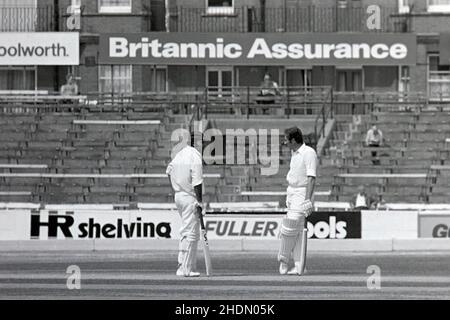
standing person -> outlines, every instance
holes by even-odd
[[[382,145],[383,141],[383,136],[382,131],[378,129],[376,125],[374,124],[368,131],[366,135],[366,139],[365,140],[366,146],[374,148],[379,147]],[[380,160],[378,159],[377,158],[377,154],[376,150],[371,152],[372,156],[372,162],[375,166],[380,164]]]
[[[280,274],[294,274],[303,275],[306,257],[306,245],[307,233],[305,229],[305,220],[313,211],[313,196],[315,184],[317,164],[317,156],[315,150],[305,144],[301,130],[296,127],[285,130],[285,145],[290,148],[292,155],[289,171],[287,177],[288,186],[286,203],[287,209],[287,214],[282,222],[280,234],[281,242],[278,257],[280,263],[279,270]],[[295,264],[295,268],[288,272],[288,265],[292,254]]]
[[[197,213],[197,208],[202,206],[202,185],[203,181],[202,166],[202,158],[200,152],[194,148],[190,146],[191,137],[187,130],[183,130],[182,141],[177,143],[172,154],[173,159],[168,166],[166,172],[175,195],[174,197],[175,203],[181,218],[182,226],[180,230],[181,240],[180,238],[179,247],[177,276],[193,277],[197,277],[201,274],[196,272],[197,254],[198,242],[200,238],[200,222]]]

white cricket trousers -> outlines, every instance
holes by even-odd
[[[179,246],[178,263],[188,270],[187,273],[196,269],[196,261],[197,247],[200,236],[200,222],[196,214],[196,208],[195,203],[197,202],[195,197],[189,194],[182,192],[177,192],[175,195],[175,203],[181,218],[180,239]]]

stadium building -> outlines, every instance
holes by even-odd
[[[258,86],[267,72],[281,86],[331,86],[338,91],[379,91],[426,92],[431,99],[448,92],[449,72],[446,42],[440,40],[440,35],[449,29],[448,4],[444,1],[337,1],[268,1],[200,0],[187,2],[167,1],[65,1],[37,0],[7,1],[1,1],[2,32],[27,32],[74,31],[80,33],[80,65],[69,68],[76,74],[81,93],[86,94],[90,92],[121,93],[157,91],[161,92],[195,90],[207,87],[234,87]],[[388,34],[398,41],[405,35],[414,35],[415,43],[409,43],[408,50],[413,59],[401,64],[397,61],[388,61],[384,64],[373,57],[358,62],[353,59],[321,60],[294,59],[274,63],[270,60],[257,62],[242,61],[200,62],[187,59],[178,65],[168,59],[147,60],[136,64],[126,59],[117,64],[107,64],[99,58],[101,50],[100,39],[105,33],[128,35],[149,33],[150,38],[160,37],[153,32],[181,34],[186,41],[195,41],[195,33],[209,33],[212,40],[231,34],[239,34],[241,42],[246,43],[252,41],[263,33],[274,41],[282,41],[288,32],[301,43],[307,42],[313,46],[327,41],[320,37],[304,38],[304,34],[328,33],[331,40],[341,36],[344,43],[363,40],[379,44],[380,34]],[[31,66],[2,66],[0,90],[40,90],[57,91],[64,82],[68,67]]]

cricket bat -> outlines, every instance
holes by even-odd
[[[202,213],[202,209],[201,207],[197,207],[197,214],[199,215],[201,230],[201,236],[203,240],[203,249],[205,261],[206,271],[207,276],[211,276],[212,274],[212,267],[209,249],[209,245],[207,237],[207,233],[204,222]]]

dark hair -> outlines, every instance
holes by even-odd
[[[298,143],[299,144],[303,144],[303,136],[301,130],[297,127],[292,127],[285,130],[285,134],[288,140],[291,141],[292,139]]]

